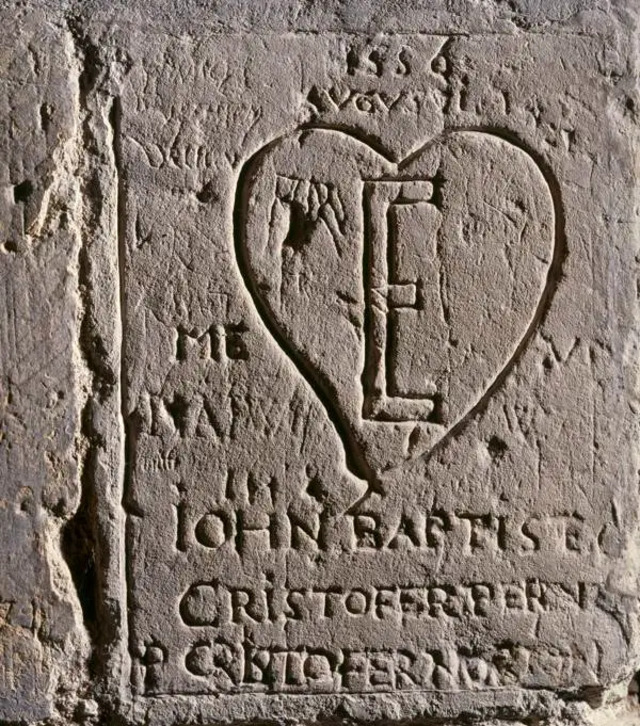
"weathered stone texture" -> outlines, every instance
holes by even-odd
[[[80,242],[76,217],[78,198],[73,173],[79,151],[77,138],[78,114],[77,71],[74,48],[68,33],[50,25],[43,14],[14,15],[6,12],[3,16],[3,36],[0,54],[1,143],[0,266],[2,302],[0,306],[0,480],[3,484],[0,511],[0,546],[4,562],[0,587],[0,719],[36,721],[51,715],[53,692],[63,701],[75,682],[66,669],[82,670],[76,656],[82,649],[81,622],[75,594],[61,550],[61,526],[79,505],[77,434],[78,401],[83,395],[83,376],[78,361],[78,286],[77,261]]]
[[[178,3],[89,3],[8,14],[11,39],[3,47],[2,268],[5,305],[1,308],[3,541],[8,565],[0,581],[3,702],[0,717],[10,721],[68,720],[161,724],[331,720],[605,724],[639,720],[634,676],[639,666],[638,560],[639,532],[637,81],[634,4],[449,2],[415,7],[398,3],[236,3],[214,8]]]

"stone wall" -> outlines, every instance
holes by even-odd
[[[592,724],[639,724],[640,412],[637,3],[633,0],[437,0],[420,3],[365,1],[1,2],[0,309],[0,538],[5,564],[0,571],[0,722],[10,724],[182,725],[224,723]]]

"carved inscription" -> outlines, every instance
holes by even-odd
[[[463,691],[587,689],[619,674],[619,654],[631,653],[638,603],[618,560],[630,546],[629,525],[635,515],[602,473],[606,466],[593,442],[610,424],[603,412],[615,396],[589,385],[610,351],[594,343],[580,320],[598,306],[583,299],[595,252],[565,236],[564,145],[549,146],[524,120],[537,102],[531,64],[505,39],[386,34],[373,38],[302,34],[264,37],[250,53],[244,39],[215,36],[204,64],[179,38],[171,41],[153,69],[132,67],[118,128],[123,341],[122,416],[127,439],[122,467],[131,695],[145,703],[187,698],[189,706],[216,701],[199,696],[233,695],[234,705],[271,703],[268,694],[367,695],[422,692],[441,704]],[[502,94],[502,76],[485,66],[483,44],[491,45],[490,58],[509,58],[510,88]]]
[[[335,692],[444,691],[477,690],[512,686],[516,684],[549,682],[553,679],[564,680],[589,672],[593,661],[575,656],[565,647],[532,648],[510,643],[496,644],[489,653],[476,653],[472,647],[461,653],[452,648],[416,651],[409,649],[330,652],[324,649],[270,650],[256,648],[249,645],[240,649],[231,645],[201,641],[186,655],[186,668],[195,675],[213,681],[220,692],[233,691],[241,687],[253,692]]]
[[[597,586],[581,582],[571,584],[542,582],[534,580],[528,582],[498,583],[486,582],[461,585],[397,586],[383,588],[365,587],[343,591],[339,588],[321,589],[310,588],[279,591],[268,589],[226,588],[215,583],[201,583],[191,586],[180,601],[180,611],[183,622],[190,627],[210,626],[217,627],[227,624],[250,624],[285,621],[319,623],[329,620],[363,619],[375,623],[381,621],[404,626],[414,621],[435,620],[462,620],[501,618],[528,613],[540,613],[592,608],[601,594]]]
[[[245,485],[245,505],[261,505],[259,511],[253,506],[238,507],[228,500],[222,507],[195,514],[178,505],[177,532],[189,532],[189,540],[212,550],[226,546],[241,555],[252,552],[255,545],[266,551],[296,549],[327,551],[338,542],[343,552],[392,551],[410,551],[437,554],[499,557],[506,554],[512,557],[528,557],[534,554],[555,552],[615,555],[620,548],[620,532],[613,523],[588,524],[579,514],[539,516],[512,516],[483,512],[422,511],[407,509],[397,516],[387,517],[380,513],[366,510],[355,514],[345,513],[339,539],[331,530],[334,525],[324,517],[322,509],[301,510],[297,505],[302,499],[292,503],[287,511],[279,511],[274,504],[283,488],[275,478],[259,482],[249,473]],[[168,458],[165,467],[173,467],[174,460]]]
[[[550,295],[549,281],[554,261],[554,208],[545,178],[526,152],[488,132],[458,132],[429,142],[408,160],[396,165],[346,132],[312,128],[271,145],[248,164],[239,182],[245,204],[237,209],[236,249],[246,283],[266,324],[319,394],[339,429],[352,460],[365,461],[354,473],[373,482],[379,474],[365,452],[383,439],[397,467],[406,459],[406,443],[393,441],[388,422],[423,422],[432,448],[472,413],[506,376],[533,333]],[[316,305],[331,325],[324,340],[301,322]],[[284,227],[278,212],[286,203],[288,210]],[[336,300],[349,301],[348,314],[335,304]],[[469,180],[458,176],[462,157]],[[482,308],[471,301],[481,290]],[[500,200],[491,195],[500,188]]]

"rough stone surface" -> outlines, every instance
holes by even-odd
[[[61,526],[77,508],[81,492],[77,466],[78,401],[84,394],[77,339],[79,231],[75,219],[79,194],[72,172],[77,154],[78,98],[75,50],[68,34],[51,25],[38,13],[19,18],[6,12],[2,18],[3,36],[0,53],[1,150],[0,155],[0,296],[0,478],[2,493],[0,508],[0,547],[3,554],[0,588],[0,718],[10,721],[38,721],[52,715],[51,694],[56,690],[62,705],[73,680],[65,673],[83,669],[79,658],[87,655],[77,603],[61,547]]]
[[[0,722],[173,725],[216,723],[383,722],[582,725],[640,724],[637,671],[640,667],[640,437],[637,4],[589,1],[295,2],[155,2],[4,3],[0,83],[2,87],[0,379],[0,535],[6,563],[0,572]]]

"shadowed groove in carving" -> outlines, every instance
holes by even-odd
[[[465,126],[447,128],[412,152],[396,166],[400,179],[405,168],[428,148],[456,134],[480,134],[499,139],[519,149],[531,159],[540,173],[549,193],[553,210],[553,253],[538,302],[528,325],[511,355],[479,398],[442,436],[422,457],[426,461],[436,454],[453,438],[457,437],[469,422],[483,411],[491,397],[503,383],[547,314],[553,296],[562,277],[562,268],[567,254],[564,216],[559,185],[548,163],[514,133],[506,129]],[[244,163],[238,178],[233,216],[236,259],[242,276],[256,308],[268,331],[313,389],[343,442],[347,466],[356,475],[369,481],[369,493],[380,489],[379,475],[369,465],[361,451],[355,433],[333,401],[331,382],[314,369],[308,361],[289,344],[278,323],[262,299],[246,253],[246,241],[244,223],[247,213],[251,179],[257,165],[263,156],[292,134],[288,133],[274,139],[256,152]],[[303,133],[315,130],[342,134],[366,145],[384,159],[393,163],[392,157],[381,148],[379,142],[369,135],[345,126],[308,124],[297,129]],[[365,243],[363,262],[364,281],[371,272]],[[365,304],[365,330],[369,312]],[[401,468],[402,464],[385,472]]]
[[[394,164],[398,164],[393,154],[390,153],[377,138],[361,130],[349,126],[345,124],[324,124],[317,122],[302,125],[297,129],[303,133],[306,131],[322,131],[342,134],[367,146],[381,157],[387,161]],[[274,142],[279,142],[290,136],[288,135],[279,137]],[[265,151],[267,147],[263,147],[260,151]]]
[[[91,652],[87,665],[91,677],[99,678],[106,674],[102,656],[108,644],[116,641],[117,625],[102,601],[105,558],[101,548],[99,478],[103,453],[108,447],[102,415],[117,390],[117,373],[110,361],[110,341],[104,337],[99,321],[104,313],[95,295],[97,262],[94,256],[96,241],[86,228],[93,229],[102,212],[103,200],[99,166],[101,162],[95,163],[100,153],[98,137],[93,127],[93,97],[104,68],[98,49],[76,19],[67,19],[67,28],[78,63],[76,80],[77,122],[77,139],[86,153],[75,161],[72,172],[77,181],[80,203],[78,209],[78,239],[76,291],[78,303],[77,349],[87,375],[86,387],[76,382],[76,394],[82,402],[77,421],[79,435],[76,446],[80,500],[74,513],[62,526],[60,532],[60,551],[68,568],[82,614],[82,620],[91,645]],[[35,189],[29,179],[14,189],[15,202],[26,203]],[[43,128],[51,122],[51,110],[43,105],[39,110]]]
[[[276,147],[286,136],[275,139],[263,147],[245,162],[238,177],[233,215],[235,255],[239,270],[256,309],[271,336],[296,367],[304,379],[308,382],[327,414],[343,443],[347,467],[352,473],[368,482],[370,486],[376,488],[377,476],[362,454],[353,432],[332,401],[331,384],[320,376],[305,359],[303,355],[297,352],[287,341],[285,335],[262,299],[246,253],[245,221],[247,214],[250,184],[255,168],[265,153]]]
[[[564,211],[561,200],[560,187],[550,167],[541,155],[532,150],[515,134],[509,130],[493,128],[488,130],[481,127],[448,128],[439,138],[443,138],[458,133],[481,133],[501,139],[521,150],[531,158],[543,177],[551,198],[554,215],[553,225],[554,239],[552,259],[547,271],[544,287],[535,310],[528,326],[511,356],[479,399],[434,445],[430,450],[423,455],[423,459],[430,459],[446,445],[448,441],[457,436],[471,420],[484,410],[492,395],[501,386],[546,316],[552,299],[562,278],[562,271],[567,254]],[[429,146],[429,142],[412,154],[400,166],[408,162]]]
[[[423,280],[399,279],[395,260],[399,231],[398,223],[391,211],[393,206],[414,204],[401,196],[403,182],[409,181],[428,184],[430,190],[430,199],[433,204],[433,191],[439,171],[432,177],[404,173],[396,166],[397,173],[364,180],[362,199],[362,212],[364,221],[362,279],[364,287],[364,364],[360,377],[363,394],[363,418],[369,421],[392,423],[421,422],[440,424],[441,406],[436,404],[439,393],[403,391],[398,389],[392,373],[394,356],[393,336],[395,328],[386,321],[383,325],[376,318],[396,315],[402,309],[419,309],[423,304]],[[386,236],[385,249],[374,255],[377,235],[372,224],[372,201],[376,193],[369,185],[377,186],[381,183],[391,183],[395,189],[391,196],[384,194],[388,204],[385,215]],[[394,304],[380,298],[379,284],[374,273],[376,268],[385,280],[385,284],[397,289],[408,285],[414,287],[414,301],[408,304]],[[423,410],[414,409],[413,413],[389,410],[388,401],[404,404],[411,402],[421,402]],[[382,274],[379,269],[380,263],[386,263],[386,274]],[[382,347],[381,340],[386,339],[386,344]],[[380,315],[375,314],[376,307]]]
[[[131,558],[126,556],[126,550],[131,538],[131,530],[130,517],[134,514],[127,505],[132,472],[133,453],[136,445],[137,429],[134,418],[128,413],[128,379],[126,367],[126,343],[125,334],[128,324],[127,298],[126,292],[127,230],[127,176],[123,157],[121,124],[122,120],[122,103],[120,97],[114,97],[110,119],[112,132],[112,148],[115,177],[116,236],[118,297],[117,299],[120,329],[120,352],[119,401],[121,449],[120,472],[119,470],[121,506],[126,515],[124,526],[124,536],[121,541],[125,586],[124,591],[126,612],[119,623],[123,633],[123,643],[127,640],[130,624],[130,616],[133,611],[132,594],[134,587]]]
[[[375,355],[372,337],[373,323],[373,316],[371,308],[371,299],[372,293],[371,288],[372,262],[371,257],[372,253],[371,234],[369,216],[371,201],[369,194],[363,193],[362,197],[364,229],[362,264],[362,277],[365,295],[363,322],[364,360],[361,376],[361,382],[363,386],[363,405],[366,411],[374,397],[372,389],[375,378]]]

